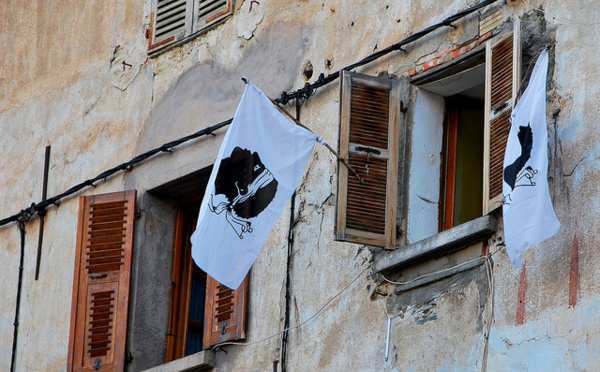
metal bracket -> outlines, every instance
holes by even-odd
[[[496,114],[504,109],[509,106],[509,102],[504,102],[504,103],[498,106],[492,110],[493,114],[493,115],[497,115]]]
[[[369,153],[370,154],[381,155],[381,151],[380,150],[369,147],[361,146],[356,146],[355,149],[356,151],[360,151]]]
[[[108,274],[93,274],[95,275],[90,275],[91,280],[92,279],[95,279],[104,278],[108,276]]]
[[[102,359],[100,358],[96,358],[94,361],[94,363],[93,370],[97,371],[101,369],[102,367],[100,365],[102,361]]]

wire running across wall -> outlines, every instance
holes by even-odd
[[[177,146],[203,136],[214,134],[214,131],[232,123],[233,117],[219,123],[179,139],[166,143],[159,147],[139,155],[128,161],[101,173],[95,177],[80,183],[60,194],[25,208],[9,217],[0,220],[0,227],[18,221],[28,222],[33,217],[53,205],[59,205],[62,200],[79,192],[85,188],[94,186],[105,181],[119,172],[130,171],[137,165],[161,153],[170,152]],[[342,70],[353,70],[376,60],[395,51],[404,51],[401,47],[418,40],[442,27],[455,27],[453,23],[480,9],[499,1],[500,0],[485,0],[474,6],[448,17],[442,21],[413,34],[386,48],[373,53],[357,62],[356,62],[326,76],[322,73],[314,83],[306,83],[304,87],[288,93],[284,91],[275,101],[280,104],[286,105],[292,100],[304,101],[314,94],[318,88],[322,87],[338,79]]]

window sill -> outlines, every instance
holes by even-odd
[[[373,269],[377,274],[399,268],[419,259],[444,252],[445,253],[486,238],[490,236],[497,231],[498,223],[497,218],[491,215],[486,215],[471,221],[460,225],[448,230],[439,233],[431,237],[409,245],[383,254],[376,258],[373,264]]]
[[[188,35],[177,41],[171,42],[163,46],[158,46],[155,48],[148,51],[148,58],[154,58],[170,50],[180,46],[187,43],[196,38],[207,33],[223,23],[233,15],[230,14],[217,21],[209,26],[197,31],[197,32]]]
[[[145,372],[190,372],[209,371],[214,368],[214,363],[215,353],[209,350],[205,350],[164,364],[146,370]]]

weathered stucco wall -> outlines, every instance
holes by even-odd
[[[480,370],[485,357],[485,336],[492,295],[495,305],[487,358],[488,370],[594,370],[599,363],[600,329],[596,311],[600,306],[599,235],[594,227],[600,205],[600,154],[597,99],[600,71],[595,56],[600,10],[591,1],[531,1],[498,2],[505,23],[521,17],[524,31],[524,62],[530,61],[545,43],[552,44],[548,109],[550,191],[562,228],[558,235],[526,253],[524,268],[513,269],[501,244],[502,231],[489,240],[494,262],[494,289],[490,292],[484,266],[396,296],[394,285],[377,282],[367,266],[381,250],[333,240],[336,197],[336,161],[326,149],[317,145],[298,190],[291,276],[291,326],[312,319],[289,335],[287,366],[289,370],[368,371]],[[343,67],[474,4],[472,0],[373,2],[295,1],[274,0],[253,2],[238,0],[232,18],[199,37],[150,59],[144,34],[150,20],[151,1],[10,2],[0,8],[0,35],[6,47],[0,65],[0,146],[4,151],[0,175],[0,219],[41,200],[44,146],[52,145],[48,195],[53,196],[80,182],[152,148],[231,117],[244,89],[240,77],[245,76],[273,98],[305,84],[304,68],[310,62],[314,69],[310,81]],[[225,129],[215,135],[195,140],[80,194],[95,194],[137,188],[140,216],[137,221],[128,349],[133,355],[128,370],[142,370],[164,362],[169,300],[173,220],[176,202],[146,192],[213,164]],[[60,371],[66,369],[78,204],[75,196],[50,209],[46,218],[40,280],[34,281],[39,218],[27,223],[18,348],[17,370]],[[249,292],[247,346],[226,346],[216,360],[216,370],[266,371],[280,360],[281,335],[260,341],[282,330],[285,308],[285,279],[289,208],[278,221],[252,270]],[[442,52],[478,39],[478,13],[438,31],[357,71],[364,73],[397,77],[437,59]],[[9,370],[19,259],[19,230],[15,224],[0,227],[0,260],[4,268],[0,300],[0,370]],[[339,89],[335,83],[320,89],[302,107],[301,120],[335,148],[338,140]],[[462,262],[482,250],[478,247],[394,274],[403,280]],[[416,162],[417,143],[409,146],[409,191],[419,177],[426,185],[431,179]],[[413,115],[418,97],[402,97],[409,110],[408,130],[413,137],[425,129]],[[421,238],[426,237],[409,201],[408,226]],[[390,360],[384,360],[388,316],[392,318]],[[405,195],[417,204],[419,194]],[[530,6],[547,11],[545,18]],[[330,298],[339,295],[320,312]]]

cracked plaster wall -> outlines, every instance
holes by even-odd
[[[2,218],[40,199],[44,145],[53,145],[48,195],[58,194],[70,186],[156,146],[232,116],[244,86],[238,78],[245,75],[272,97],[305,84],[302,71],[309,61],[314,67],[313,80],[394,42],[476,2],[469,0],[374,2],[367,8],[362,2],[261,1],[249,12],[250,1],[238,1],[233,18],[190,42],[148,60],[144,31],[149,22],[150,2],[107,1],[51,3],[14,1],[0,9],[0,35],[12,49],[3,55],[0,73],[0,144],[6,154],[0,170],[0,211]],[[598,69],[594,53],[598,30],[578,23],[596,22],[600,11],[584,0],[551,2],[539,0],[530,3],[557,17],[547,17],[545,26],[535,17],[525,26],[542,35],[556,34],[548,110],[553,201],[563,228],[556,237],[525,254],[528,288],[524,298],[524,325],[515,325],[521,271],[513,269],[503,251],[495,255],[496,305],[488,358],[489,370],[593,370],[600,343],[596,314],[600,301],[600,282],[597,269],[598,237],[594,227],[600,204],[598,181],[600,177],[596,97]],[[414,307],[400,316],[401,303],[388,308],[380,295],[369,301],[376,285],[367,271],[359,275],[374,254],[363,246],[333,241],[336,184],[334,160],[326,150],[318,146],[298,191],[293,262],[291,325],[306,320],[358,275],[358,280],[316,318],[289,334],[288,368],[292,370],[459,370],[479,368],[483,344],[483,316],[490,310],[481,303],[483,277],[466,278],[431,302],[412,299]],[[47,213],[40,280],[33,281],[38,220],[28,223],[18,356],[20,369],[33,370],[63,370],[66,360],[78,202],[73,198]],[[282,330],[289,209],[281,216],[253,268],[250,285],[248,341],[261,339]],[[142,192],[212,164],[225,130],[220,130],[215,138],[205,138],[147,163],[123,177],[117,177],[85,193],[102,193],[134,187]],[[364,73],[397,75],[416,65],[421,59],[472,39],[477,33],[477,19],[456,22],[457,28],[437,32],[399,53],[357,70]],[[0,369],[8,369],[17,274],[19,238],[16,226],[1,228],[0,262],[5,264],[5,284],[0,291]],[[338,142],[338,88],[333,84],[320,90],[302,107],[302,120],[333,146]],[[216,370],[271,370],[273,361],[279,359],[279,336],[253,347],[231,347],[219,356]],[[167,207],[146,210],[140,222],[160,235],[169,236],[169,226],[155,222],[169,216]],[[575,237],[578,242],[576,305],[568,307],[572,250]],[[162,355],[147,355],[153,343],[138,342],[131,351],[143,350],[131,371],[157,363]],[[523,3],[510,1],[501,9],[505,20],[534,12]],[[159,276],[166,273],[168,254],[156,243],[142,261],[158,258]],[[387,363],[383,360],[387,314],[393,314],[392,357]],[[158,295],[138,280],[133,303]],[[156,341],[163,330],[159,327],[147,331]],[[142,205],[161,204],[144,195]],[[146,331],[137,329],[131,333],[139,340]],[[137,321],[161,318],[143,314]],[[143,238],[136,248],[143,249]]]

